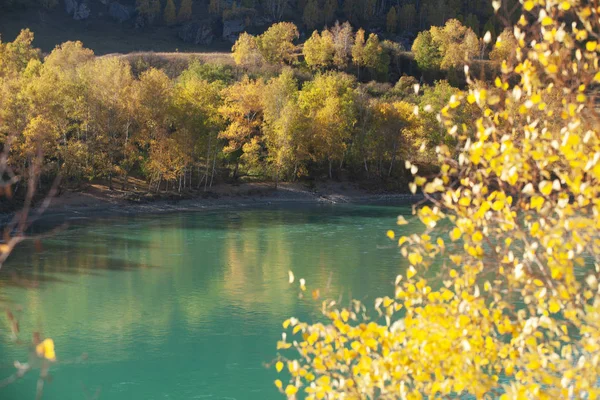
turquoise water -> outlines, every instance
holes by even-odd
[[[43,241],[40,252],[30,242],[19,247],[0,272],[0,295],[12,310],[18,310],[22,332],[42,331],[43,335],[54,339],[59,362],[51,369],[52,381],[45,386],[44,399],[68,400],[94,398],[116,400],[157,399],[282,399],[272,383],[278,374],[264,366],[277,356],[276,343],[282,333],[281,322],[291,316],[314,319],[319,317],[319,307],[311,298],[298,298],[298,287],[288,284],[288,270],[307,280],[309,288],[320,288],[326,297],[347,301],[351,297],[369,301],[384,294],[393,294],[393,278],[407,268],[396,247],[385,235],[386,229],[394,229],[397,214],[410,214],[410,208],[396,206],[288,205],[253,208],[111,218],[74,222],[63,232]],[[0,380],[13,373],[12,360],[27,361],[27,349],[12,344],[4,317],[0,327]],[[35,399],[36,373],[31,373],[23,379],[0,390],[0,400]],[[81,353],[87,353],[87,361],[79,362]],[[414,224],[401,227],[407,230],[415,229]]]

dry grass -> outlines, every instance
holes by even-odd
[[[230,53],[222,52],[131,52],[133,53],[122,54],[118,53],[108,54],[104,57],[118,57],[130,63],[134,72],[138,73],[151,67],[163,70],[166,74],[172,78],[176,77],[187,68],[194,61],[199,61],[203,63],[208,63],[226,65],[235,65],[234,61]]]

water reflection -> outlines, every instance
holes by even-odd
[[[318,287],[330,297],[347,299],[351,296],[364,298],[392,292],[392,279],[403,269],[396,247],[385,238],[385,231],[393,225],[400,209],[391,207],[326,207],[304,206],[299,208],[258,209],[118,218],[76,226],[45,242],[43,252],[37,253],[27,245],[18,250],[5,266],[38,287],[24,290],[5,276],[0,283],[0,293],[24,307],[20,317],[24,331],[39,330],[54,338],[60,356],[66,359],[88,351],[90,362],[84,367],[59,366],[56,376],[77,376],[78,381],[57,378],[50,389],[57,399],[81,398],[80,383],[102,386],[102,399],[155,399],[161,393],[173,398],[205,394],[243,398],[279,398],[272,388],[272,373],[261,366],[275,356],[274,345],[281,331],[281,321],[291,315],[303,316],[319,314],[311,297],[299,300],[297,287],[289,288],[286,271],[293,270],[297,277],[305,277],[311,287]],[[1,341],[0,354],[11,359],[20,357],[19,351]],[[28,386],[24,383],[0,391],[0,395],[22,395]],[[134,382],[128,385],[112,385],[122,381]]]

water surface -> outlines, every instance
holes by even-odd
[[[385,294],[392,294],[394,277],[407,268],[396,247],[385,235],[387,229],[394,228],[397,214],[410,214],[409,207],[389,206],[312,205],[308,204],[109,218],[74,223],[65,231],[45,240],[41,251],[35,251],[34,244],[24,244],[13,254],[0,273],[0,296],[9,300],[12,310],[23,308],[18,314],[23,332],[41,331],[54,339],[60,363],[52,368],[53,381],[45,387],[44,399],[66,400],[95,398],[115,400],[160,399],[282,399],[272,383],[277,374],[264,366],[277,356],[276,341],[281,337],[281,321],[291,316],[314,319],[319,317],[319,308],[312,299],[298,299],[298,288],[288,284],[288,269],[307,280],[309,287],[317,287],[329,297],[346,301],[351,297],[368,301]],[[0,379],[12,374],[12,360],[27,361],[27,350],[11,344],[4,321],[0,326]],[[35,399],[35,375],[30,374],[17,383],[0,390],[0,399]],[[89,359],[83,363],[75,362],[81,353],[87,353]],[[414,229],[417,225],[410,224],[401,228]]]

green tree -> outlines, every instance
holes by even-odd
[[[369,69],[373,73],[387,78],[387,76],[390,60],[389,54],[385,52],[381,44],[377,35],[371,32],[365,44],[363,54],[363,65]]]
[[[423,70],[430,70],[439,69],[443,58],[438,47],[434,42],[430,31],[422,31],[417,36],[412,46],[412,51],[418,66]]]

